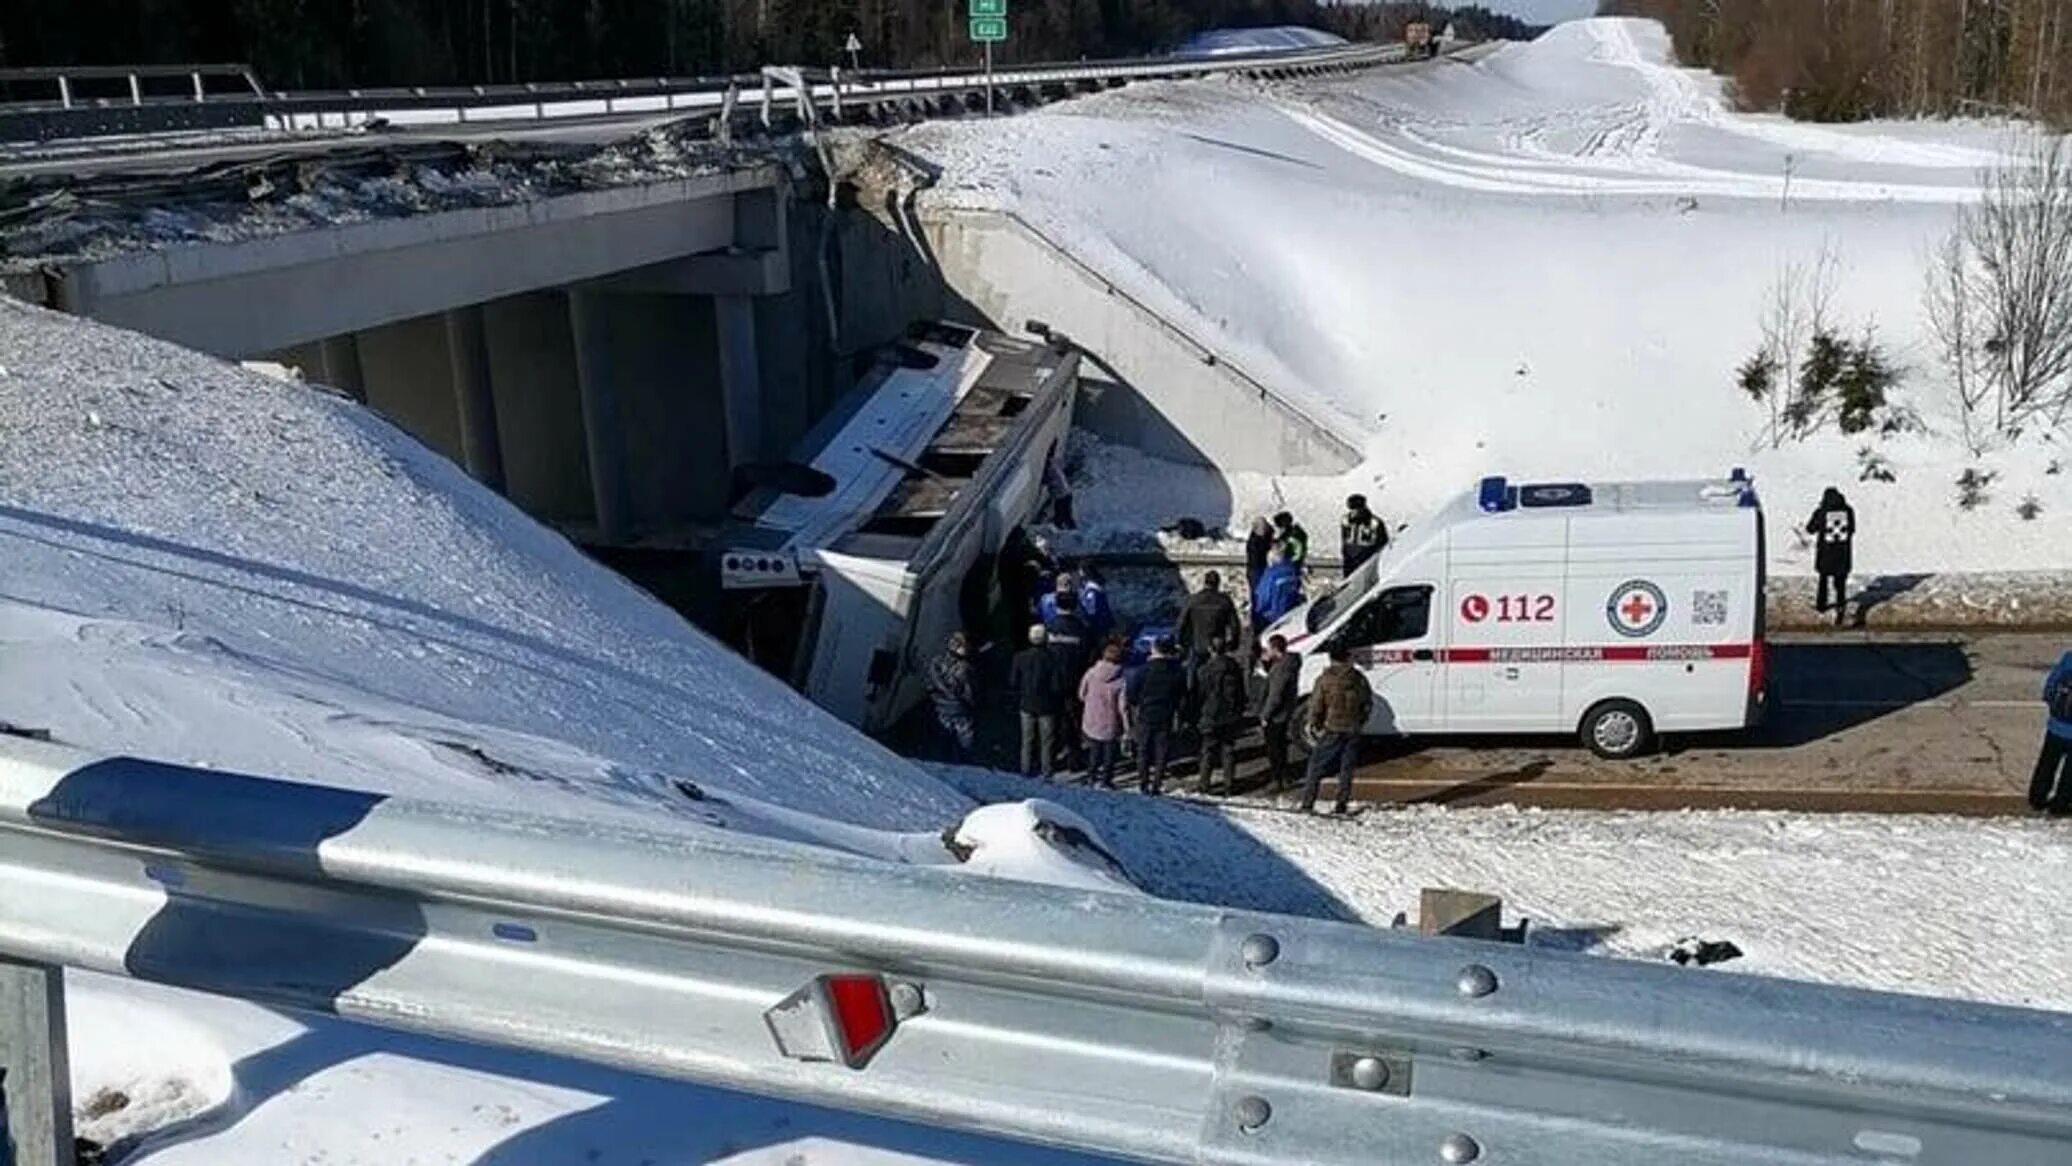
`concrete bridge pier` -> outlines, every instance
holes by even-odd
[[[469,474],[490,488],[502,492],[505,480],[482,305],[472,305],[444,312],[445,340],[460,427],[462,462]]]

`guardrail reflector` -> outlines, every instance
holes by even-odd
[[[885,983],[879,976],[863,974],[839,974],[820,976],[765,1012],[765,1019],[782,1055],[795,1060],[840,1062],[850,1068],[862,1068],[891,1035],[897,1022]]]

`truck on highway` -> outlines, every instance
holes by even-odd
[[[1263,633],[1286,635],[1291,649],[1303,654],[1298,725],[1306,734],[1307,700],[1333,649],[1344,649],[1375,690],[1367,735],[1579,733],[1584,746],[1609,759],[1647,753],[1660,733],[1740,729],[1760,719],[1766,692],[1763,513],[1752,480],[1738,470],[1720,480],[1518,484],[1492,476],[1369,560],[1337,587],[1290,613]]]

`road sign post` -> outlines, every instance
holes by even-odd
[[[1008,38],[1007,0],[969,0],[969,34],[971,40],[982,45],[984,56],[986,111],[989,116],[994,112],[993,67],[993,45]]]

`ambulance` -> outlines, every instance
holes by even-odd
[[[1280,633],[1302,657],[1298,732],[1307,735],[1308,698],[1335,648],[1344,648],[1376,694],[1365,733],[1375,736],[1578,733],[1583,744],[1604,758],[1632,758],[1650,751],[1660,734],[1740,729],[1759,721],[1765,700],[1764,522],[1754,483],[1739,469],[1719,480],[1520,484],[1491,476],[1422,525],[1407,529],[1338,586],[1277,621],[1261,638]]]

